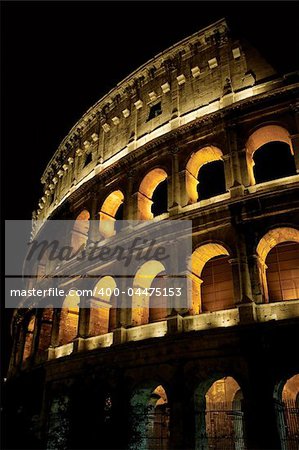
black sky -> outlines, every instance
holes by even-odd
[[[101,2],[2,2],[1,8],[2,32],[2,166],[4,215],[6,219],[29,219],[41,195],[40,177],[48,161],[65,135],[83,113],[103,95],[133,70],[164,49],[225,15],[233,32],[250,40],[278,70],[285,73],[298,67],[298,3],[292,2],[208,2],[111,2],[107,3]]]

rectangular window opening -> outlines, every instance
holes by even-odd
[[[149,116],[148,114],[147,122],[153,119],[161,114],[162,114],[161,103],[161,102],[155,104],[150,107]]]

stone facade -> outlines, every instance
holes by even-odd
[[[299,78],[294,74],[280,77],[249,43],[231,39],[225,20],[221,20],[158,55],[129,76],[88,111],[68,134],[49,163],[42,178],[44,194],[33,217],[32,236],[38,234],[43,219],[74,219],[77,228],[67,231],[66,237],[81,244],[93,238],[117,240],[119,235],[114,228],[117,212],[123,204],[123,219],[192,219],[192,240],[193,252],[188,273],[192,286],[189,293],[192,305],[189,310],[167,311],[155,319],[135,317],[132,312],[104,308],[94,317],[92,310],[64,303],[61,309],[17,310],[13,321],[14,343],[7,384],[7,421],[9,430],[18,429],[21,435],[9,434],[10,448],[208,449],[211,442],[222,442],[222,448],[275,449],[292,449],[279,408],[285,408],[282,392],[298,393],[299,360],[294,351],[298,338],[299,298],[299,133],[298,96]],[[215,392],[224,393],[218,381],[232,377],[240,388],[242,408],[229,407],[242,421],[242,436],[238,438],[235,421],[230,433],[235,446],[208,429],[208,403],[219,397],[206,394],[216,381]],[[292,161],[289,172],[267,180],[259,179],[255,157],[262,147],[278,142],[285,145]],[[224,190],[201,198],[201,176],[203,169],[217,162],[223,165]],[[160,214],[154,215],[155,189],[167,179],[167,209]],[[236,401],[237,388],[230,383],[231,398],[224,396],[221,404]],[[74,288],[83,288],[84,280],[78,279]],[[88,226],[89,220],[98,221],[100,227]],[[290,378],[289,390],[283,390]],[[149,423],[158,431],[149,431]],[[110,298],[100,300],[109,304]]]

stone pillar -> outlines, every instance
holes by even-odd
[[[133,184],[134,178],[136,175],[136,171],[132,169],[128,172],[127,176],[127,180],[125,196],[124,203],[124,220],[136,220],[136,209],[135,207],[136,199],[133,195]]]
[[[188,291],[188,295],[191,297],[192,301],[192,308],[190,311],[191,314],[198,314],[202,312],[201,290],[201,285],[203,281],[200,277],[189,271],[188,276],[189,277],[191,282]]]
[[[227,134],[227,138],[230,151],[230,157],[232,178],[231,183],[231,193],[232,197],[236,196],[243,195],[244,190],[244,186],[248,186],[249,184],[246,156],[245,150],[239,150],[239,148],[236,124],[229,124]]]
[[[281,449],[280,438],[279,438],[275,408],[275,404],[273,396],[274,387],[271,384],[270,380],[265,380],[262,375],[263,371],[261,369],[249,383],[248,391],[243,392],[244,398],[243,403],[245,432],[247,440],[247,448],[252,449],[267,449],[276,450]]]
[[[169,188],[170,194],[168,197],[169,199],[169,208],[173,208],[177,209],[181,204],[180,191],[180,186],[179,165],[178,156],[179,148],[174,146],[171,150],[172,158],[172,165],[171,180]]]
[[[187,193],[186,186],[187,171],[185,168],[184,170],[180,171],[178,175],[179,177],[180,195],[180,199],[181,205],[182,207],[187,205],[189,202],[189,198]]]
[[[252,288],[252,292],[253,300],[257,303],[263,303],[263,288],[260,275],[260,264],[258,256],[255,254],[253,254],[248,256],[248,264],[250,275]]]
[[[225,181],[226,191],[229,191],[233,184],[233,180],[231,166],[231,158],[229,154],[227,154],[223,156],[224,165]]]
[[[240,282],[240,295],[241,293],[240,301],[238,304],[239,314],[239,318],[240,322],[245,323],[250,323],[256,321],[256,307],[253,300],[250,275],[249,270],[245,239],[239,230],[237,233],[237,249],[239,266]]]
[[[247,256],[245,240],[239,231],[238,233],[237,238],[237,249],[239,264],[240,277],[241,295],[240,299],[242,303],[252,302],[251,280],[250,280],[248,263]]]
[[[247,157],[247,153],[245,148],[238,150],[238,156],[240,167],[242,182],[243,186],[247,187],[250,186],[250,180],[248,170]]]
[[[171,392],[169,396],[170,419],[169,428],[170,435],[169,444],[170,449],[190,450],[195,448],[195,437],[196,431],[195,427],[196,423],[196,406],[194,402],[194,393],[193,389],[185,378],[184,371],[184,366],[177,368],[176,372],[173,377],[173,382],[171,388]]]
[[[230,258],[228,262],[230,263],[232,270],[233,287],[234,295],[234,303],[236,304],[240,303],[240,299],[242,298],[241,290],[240,277],[239,262],[238,258]]]
[[[98,195],[95,191],[92,194],[91,202],[90,217],[89,221],[90,223],[88,235],[88,245],[92,242],[98,242],[100,239],[99,227],[98,208]]]

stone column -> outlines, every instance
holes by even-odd
[[[253,254],[248,256],[248,263],[251,281],[252,289],[253,300],[257,303],[263,303],[263,294],[264,292],[261,280],[260,273],[260,264],[259,257],[255,254]]]
[[[127,176],[127,180],[125,196],[124,203],[124,220],[136,220],[136,195],[134,198],[133,193],[133,184],[134,178],[136,175],[136,171],[132,169],[128,172]]]
[[[189,199],[186,188],[187,170],[185,169],[181,171],[180,171],[178,175],[179,177],[180,195],[180,199],[181,205],[182,207],[187,205],[189,203]]]
[[[128,297],[126,293],[128,286],[128,280],[131,279],[124,276],[118,281],[118,285],[120,292],[120,296],[116,299],[117,303],[117,328],[113,330],[113,344],[118,344],[122,343],[126,341],[126,326],[131,325],[132,319],[132,310],[130,306],[128,301]]]
[[[100,239],[99,227],[98,210],[98,195],[97,191],[92,193],[91,201],[90,216],[90,220],[89,218],[90,223],[88,235],[88,244],[92,243],[93,242],[98,242]]]
[[[174,213],[177,213],[178,207],[181,206],[180,190],[180,186],[179,165],[178,156],[179,148],[174,146],[171,150],[172,160],[172,170],[171,174],[170,185],[168,189],[170,195],[168,195],[169,202],[168,203],[169,208],[174,209]]]
[[[223,156],[224,165],[225,181],[226,191],[229,191],[233,184],[233,180],[231,166],[231,156],[228,154],[227,154]]]
[[[267,449],[276,450],[281,449],[280,438],[279,438],[275,408],[275,402],[273,396],[274,387],[271,384],[270,379],[265,380],[262,374],[264,370],[259,370],[257,374],[249,381],[248,391],[243,392],[244,398],[243,403],[245,432],[247,440],[247,448],[252,449]]]
[[[243,195],[244,190],[244,186],[248,186],[250,184],[249,182],[247,166],[245,150],[239,149],[236,124],[229,124],[228,127],[227,138],[228,144],[230,151],[230,157],[232,178],[231,183],[231,193],[232,197]]]
[[[247,253],[245,239],[241,231],[236,229],[237,252],[238,256],[239,269],[240,281],[240,292],[241,296],[238,305],[240,322],[249,323],[256,320],[256,311],[255,304],[253,301],[251,282],[248,263]]]
[[[190,438],[185,432],[186,418],[190,419],[186,406],[185,402],[186,400],[184,379],[183,368],[179,367],[175,375],[173,385],[171,391],[171,395],[168,400],[170,409],[169,412],[170,413],[169,430],[170,435],[169,438],[169,448],[174,450],[179,449],[185,450],[190,447],[186,445]],[[193,416],[193,421],[195,420]]]
[[[230,258],[228,262],[230,263],[232,270],[233,285],[234,297],[234,302],[236,305],[240,303],[240,299],[242,298],[241,287],[240,279],[239,260],[238,258]]]

